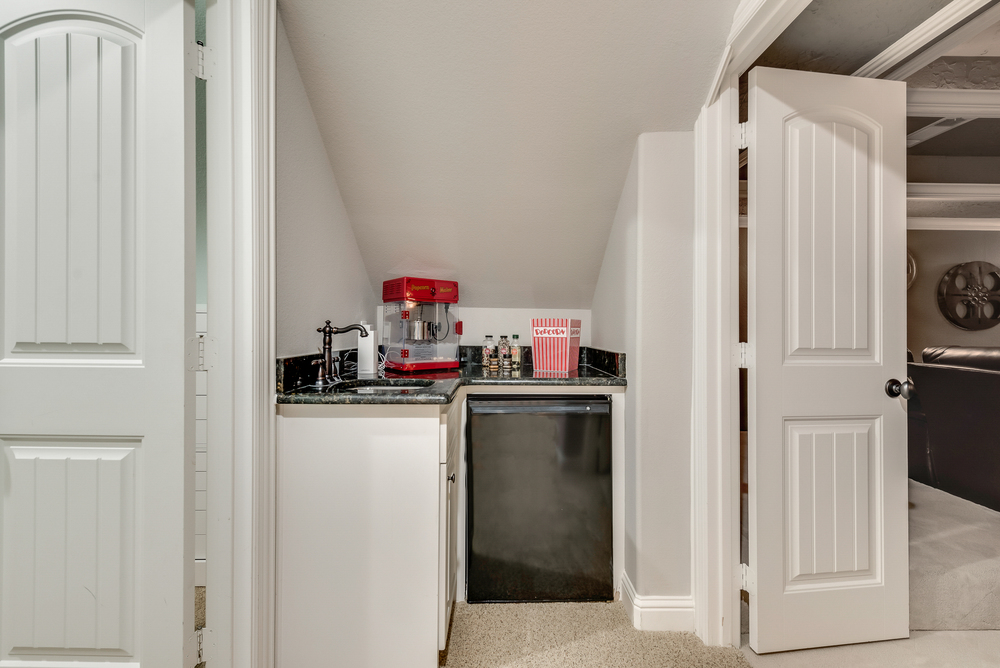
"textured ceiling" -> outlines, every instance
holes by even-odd
[[[835,74],[850,75],[952,1],[950,0],[813,0],[760,56],[751,67],[760,66]],[[747,121],[747,73],[743,73],[740,82],[740,121]]]
[[[462,303],[470,306],[589,308],[610,229],[638,134],[648,131],[692,130],[721,54],[738,0],[653,0],[542,2],[537,0],[422,2],[411,0],[280,0],[279,9],[372,283],[377,289],[384,279],[410,273],[457,279],[462,285]]]
[[[949,3],[950,0],[821,0],[814,0],[765,51],[754,65],[837,74],[852,74],[869,61]]]
[[[937,59],[906,79],[907,87],[918,88],[986,89],[1000,90],[1000,57],[976,57],[948,55]]]

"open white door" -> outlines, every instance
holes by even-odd
[[[184,66],[194,3],[180,0],[3,0],[0,4],[0,47],[2,51],[2,162],[0,388],[0,533],[0,666],[164,666],[193,666],[193,405],[193,374],[185,369],[185,338],[194,334],[193,281],[193,79]]]
[[[899,401],[885,394],[889,378],[905,379],[905,83],[792,71],[758,68],[750,72],[748,140],[749,146],[749,342],[755,358],[749,371],[749,548],[750,648],[759,653],[908,637],[908,600],[906,420]]]

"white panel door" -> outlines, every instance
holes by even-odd
[[[906,422],[900,402],[884,392],[887,379],[905,379],[905,83],[757,67],[749,76],[749,340],[756,358],[749,372],[749,566],[757,587],[750,586],[750,645],[757,653],[908,637],[908,596]]]
[[[193,333],[192,78],[185,70],[185,49],[194,15],[184,0],[3,0],[0,4],[0,50],[2,54],[0,270],[0,666],[190,666],[193,629],[193,480],[194,454],[193,373],[185,370],[184,340]]]

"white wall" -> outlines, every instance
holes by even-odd
[[[592,304],[592,345],[597,348],[625,353],[628,384],[626,395],[625,486],[625,572],[632,577],[636,574],[636,505],[635,488],[636,416],[635,383],[641,370],[632,364],[636,358],[636,321],[638,184],[638,143],[634,150],[630,166],[609,237]]]
[[[907,246],[917,263],[917,278],[907,293],[907,343],[916,360],[920,361],[923,349],[930,346],[956,345],[963,346],[1000,346],[1000,327],[977,331],[962,330],[950,323],[940,311],[937,295],[938,286],[943,275],[955,265],[972,261],[985,261],[1000,266],[1000,231],[971,231],[911,230],[907,233]]]
[[[373,321],[378,300],[372,288],[303,84],[280,17],[277,28],[276,99],[276,213],[277,354],[282,357],[316,352],[322,340],[316,330],[328,318],[336,325],[346,325],[362,320]],[[354,347],[354,334],[335,338],[334,345],[338,348]]]
[[[521,345],[532,345],[531,340],[530,321],[534,318],[560,318],[579,319],[581,323],[581,346],[591,346],[591,309],[533,309],[462,307],[460,302],[460,318],[463,323],[462,345],[478,345],[483,341],[486,334],[493,334],[495,342],[502,335],[518,334]]]
[[[694,136],[691,131],[640,134],[607,248],[593,303],[592,346],[626,352],[628,375],[626,441],[626,571],[639,596],[691,596],[691,364],[693,307],[691,285],[694,244]]]
[[[639,169],[637,358],[631,367],[639,369],[638,408],[637,504],[640,512],[637,592],[641,595],[691,595],[691,436],[692,332],[693,304],[691,283],[694,267],[694,132],[641,134],[639,141]]]

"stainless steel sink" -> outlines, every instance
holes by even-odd
[[[376,393],[407,392],[426,388],[432,386],[435,381],[429,379],[409,378],[394,378],[392,379],[360,379],[337,382],[331,385],[309,385],[296,387],[292,391],[298,393]]]
[[[392,392],[406,390],[427,388],[434,384],[434,380],[424,379],[361,379],[341,382],[331,388],[330,392],[354,392],[359,393]]]

